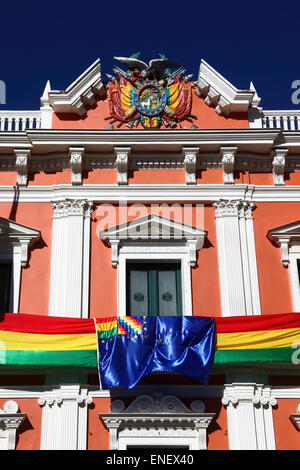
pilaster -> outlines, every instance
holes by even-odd
[[[53,202],[53,217],[52,240],[51,266],[50,285],[49,314],[56,316],[80,317],[84,318],[88,318],[89,280],[90,238],[90,220],[92,208],[92,203],[85,200],[67,200]]]
[[[43,408],[42,415],[41,450],[86,450],[87,442],[87,415],[88,405],[92,403],[92,399],[87,394],[87,389],[80,389],[80,385],[74,384],[68,385],[61,385],[60,388],[47,392],[39,398],[38,403]]]
[[[255,204],[246,201],[236,200],[221,200],[213,204],[215,211],[218,251],[220,284],[222,308],[222,312],[223,316],[247,315],[260,314],[261,312],[255,248],[252,213]]]
[[[228,430],[230,450],[275,450],[275,439],[272,410],[272,407],[276,405],[276,401],[271,395],[271,391],[270,387],[259,384],[251,383],[234,383],[229,385],[225,385],[224,395],[222,399],[222,404],[227,408]]]

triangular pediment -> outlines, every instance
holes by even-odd
[[[7,238],[11,239],[18,239],[16,240],[26,239],[32,241],[40,237],[40,232],[27,226],[23,225],[11,220],[0,217],[0,241]]]
[[[278,242],[280,238],[282,240],[284,239],[288,241],[292,239],[299,239],[300,241],[300,220],[297,220],[297,221],[284,225],[274,228],[268,231],[268,235],[267,235],[270,240]]]
[[[207,235],[206,231],[177,221],[159,216],[155,214],[151,214],[107,229],[101,232],[101,239],[110,241],[115,240],[128,240],[132,239],[137,240],[195,240],[202,239]]]

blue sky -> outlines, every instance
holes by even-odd
[[[6,105],[0,105],[0,109],[39,109],[39,100],[47,80],[50,80],[52,89],[64,89],[99,57],[101,61],[102,75],[112,72],[113,56],[128,56],[137,51],[141,52],[140,58],[146,62],[162,53],[172,60],[181,62],[187,70],[197,78],[200,60],[204,59],[238,88],[248,88],[252,79],[262,100],[261,105],[266,109],[299,109],[300,105],[295,106],[291,100],[292,90],[291,85],[294,80],[300,80],[299,40],[300,32],[300,3],[293,0],[279,1],[253,1],[248,3],[239,1],[183,1],[177,2],[150,0],[142,1],[99,1],[80,2],[58,1],[46,2],[29,0],[25,2],[5,2],[0,8],[1,41],[0,56],[0,79],[6,82]]]

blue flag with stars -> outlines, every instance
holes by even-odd
[[[96,326],[98,338],[98,361],[100,378],[103,390],[118,386],[123,386],[127,388],[132,388],[145,376],[153,372],[174,372],[184,374],[207,384],[212,366],[214,349],[215,333],[215,320],[208,317],[184,316],[160,316],[138,317],[119,316],[96,320]]]

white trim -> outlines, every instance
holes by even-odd
[[[43,407],[42,414],[41,445],[41,450],[86,450],[87,444],[87,411],[88,405],[92,403],[92,399],[87,393],[87,389],[82,388],[77,384],[71,384],[69,385],[62,385],[58,388],[55,388],[40,395],[38,401],[39,405]]]
[[[20,426],[27,416],[26,414],[22,413],[18,413],[19,405],[14,401],[10,400],[5,402],[3,406],[3,410],[0,410],[0,451],[5,450],[15,450],[17,431]]]
[[[234,383],[224,385],[224,395],[222,399],[222,403],[227,409],[228,428],[229,444],[230,450],[276,450],[274,428],[272,410],[272,406],[276,406],[276,400],[271,394],[271,387],[253,383]]]
[[[261,315],[260,299],[253,227],[252,211],[254,204],[251,202],[236,200],[221,200],[214,203],[218,249],[219,271],[222,311],[222,316],[251,315]]]
[[[182,293],[182,307],[183,315],[193,315],[192,301],[191,274],[190,258],[189,253],[185,252],[182,253],[182,247],[170,246],[163,245],[159,247],[122,247],[119,254],[118,273],[118,316],[126,315],[126,264],[128,261],[143,260],[144,262],[149,261],[169,261],[174,262],[179,261],[181,265]]]
[[[129,202],[176,202],[187,203],[191,202],[216,201],[223,199],[238,199],[259,202],[300,202],[300,185],[279,187],[267,185],[248,185],[244,184],[238,185],[211,184],[191,185],[152,184],[146,185],[97,185],[93,184],[74,187],[67,184],[47,186],[29,186],[20,188],[18,199],[19,202],[49,202],[64,199],[77,199],[82,198],[88,201],[115,202],[120,202],[126,200]],[[0,186],[0,202],[14,202],[15,190],[13,186]]]
[[[165,445],[175,446],[182,445],[188,445],[189,449],[198,450],[205,450],[207,447],[207,429],[211,422],[215,418],[215,413],[204,413],[205,407],[203,401],[197,400],[191,403],[191,409],[188,409],[178,398],[173,395],[163,396],[154,392],[153,396],[149,395],[144,395],[138,396],[125,410],[125,403],[121,400],[112,401],[110,414],[99,414],[102,420],[109,431],[110,450],[126,450],[128,445],[142,445],[147,446],[158,445],[162,447]]]

